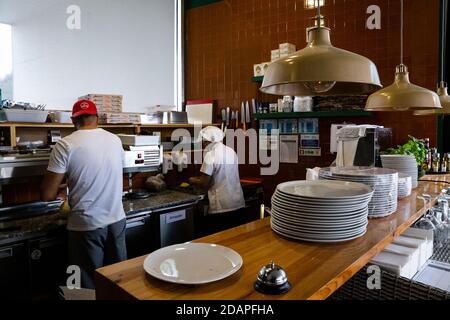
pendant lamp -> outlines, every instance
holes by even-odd
[[[285,58],[279,59],[271,64],[265,74],[262,86],[260,90],[265,93],[279,95],[302,96],[358,95],[371,93],[382,87],[376,66],[372,61],[362,56],[333,46],[330,39],[330,29],[322,26],[322,17],[320,13],[320,2],[317,6],[318,13],[316,25],[308,30],[308,43],[307,47]]]
[[[444,115],[450,115],[450,97],[448,94],[448,88],[445,82],[445,64],[446,58],[445,54],[446,48],[446,40],[447,18],[447,6],[445,1],[443,4],[446,7],[442,11],[442,21],[445,27],[445,29],[441,31],[441,54],[440,73],[440,77],[441,81],[438,86],[437,93],[439,97],[442,109],[421,110],[415,112],[414,115],[422,116],[429,115],[433,115],[437,116]]]
[[[396,69],[395,81],[392,85],[374,93],[368,99],[365,110],[370,111],[406,111],[411,109],[418,110],[432,110],[442,108],[438,95],[436,93],[424,88],[412,84],[409,79],[409,73],[407,67],[403,62],[403,49],[404,9],[403,0],[401,0],[401,63]]]

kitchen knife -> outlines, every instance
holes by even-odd
[[[227,107],[226,112],[226,127],[229,128],[230,122],[230,107]]]
[[[246,122],[245,115],[246,115],[245,111],[245,107],[244,102],[242,102],[241,107],[241,122],[243,126],[243,130],[246,131]]]
[[[235,122],[236,116],[236,115],[235,111],[232,111],[231,120],[231,128],[234,129]]]
[[[221,110],[222,124],[222,131],[224,131],[226,122],[226,110],[224,109]]]
[[[250,106],[248,100],[246,103],[246,116],[247,128],[249,129],[251,127],[251,123]]]
[[[257,113],[256,104],[256,103],[255,99],[252,99],[252,113],[255,114]]]

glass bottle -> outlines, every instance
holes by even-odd
[[[433,156],[432,167],[433,172],[438,173],[440,168],[440,155],[439,153],[435,153]]]
[[[424,163],[424,168],[426,171],[430,171],[431,169],[431,164],[432,162],[430,150],[430,139],[428,138],[426,138],[423,140],[426,154],[426,157]]]
[[[450,172],[450,153],[447,153],[446,156],[446,166],[447,172]]]
[[[441,172],[447,172],[447,154],[445,154],[444,156],[443,154],[441,165]]]
[[[284,96],[283,99],[283,112],[292,112],[293,108],[293,101],[291,96]]]

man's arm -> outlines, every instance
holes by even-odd
[[[44,177],[43,181],[41,185],[41,200],[44,201],[52,201],[56,199],[61,185],[64,179],[65,175],[64,173],[55,173],[48,171],[47,172]]]
[[[199,187],[206,190],[209,189],[211,182],[211,176],[210,176],[206,174],[202,173],[203,174],[199,177],[193,177],[189,179],[189,181],[190,183]]]

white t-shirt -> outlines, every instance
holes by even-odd
[[[69,191],[69,202],[71,209],[68,219],[68,230],[75,231],[90,231],[105,227],[124,219],[125,215],[122,203],[123,183],[123,164],[124,152],[120,138],[102,129],[93,129],[91,130],[78,130],[58,142],[53,149],[49,162],[48,171],[67,175],[67,180]]]
[[[238,158],[236,152],[222,143],[218,142],[209,145],[201,168],[201,172],[212,177],[211,186],[208,192],[209,202],[209,214],[215,214],[237,210],[245,207],[245,202],[243,192],[240,181],[238,166]]]

